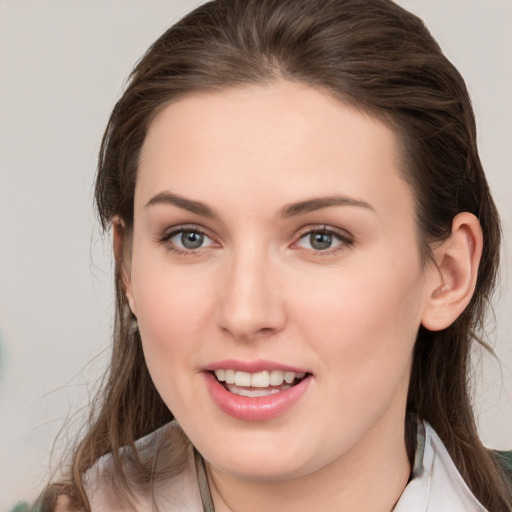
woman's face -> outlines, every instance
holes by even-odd
[[[307,86],[287,81],[191,96],[168,105],[152,122],[142,149],[135,196],[135,217],[131,259],[127,264],[127,292],[138,322],[148,368],[161,396],[196,447],[216,470],[248,478],[279,479],[308,474],[333,464],[364,458],[383,442],[395,439],[403,445],[403,426],[413,344],[429,294],[429,268],[423,270],[418,253],[412,192],[400,175],[400,164],[393,132],[376,119]]]

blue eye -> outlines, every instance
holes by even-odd
[[[204,235],[200,233],[192,231],[184,231],[174,237],[173,238],[173,242],[176,243],[175,238],[178,238],[182,246],[188,249],[196,249],[200,247],[203,243],[204,239]]]
[[[322,229],[320,230],[313,230],[308,232],[301,237],[297,243],[298,246],[305,249],[311,249],[319,252],[323,252],[337,249],[339,246],[351,244],[351,240],[332,231]]]
[[[173,232],[167,239],[176,250],[184,250],[188,251],[195,250],[213,245],[213,241],[202,232],[196,229],[181,229],[181,230]]]
[[[329,233],[325,233],[318,232],[309,234],[309,242],[312,248],[316,250],[325,250],[331,248],[333,241],[333,236]]]

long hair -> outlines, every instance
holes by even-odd
[[[478,155],[474,115],[465,83],[455,67],[446,58],[422,21],[389,0],[213,0],[200,6],[164,33],[149,49],[133,70],[127,87],[112,113],[101,144],[95,193],[96,204],[103,227],[107,230],[115,217],[123,220],[129,235],[133,225],[133,204],[139,155],[148,127],[156,113],[172,100],[196,92],[272,82],[279,79],[300,82],[320,89],[381,119],[396,132],[401,146],[404,179],[411,185],[414,194],[419,246],[424,262],[431,258],[430,247],[449,236],[453,219],[459,212],[470,212],[477,216],[483,229],[484,247],[474,294],[468,307],[450,327],[437,333],[419,328],[414,354],[407,409],[415,417],[429,421],[443,441],[465,481],[484,506],[492,511],[508,510],[512,505],[512,495],[495,457],[480,443],[471,406],[470,385],[470,354],[474,343],[483,343],[483,319],[496,282],[500,241],[500,221]],[[111,451],[120,486],[128,486],[118,454],[121,446],[133,446],[135,440],[173,419],[150,379],[137,330],[131,327],[132,318],[126,301],[118,262],[116,273],[116,314],[112,358],[108,374],[95,404],[86,435],[75,449],[68,481],[61,483],[57,490],[67,495],[74,506],[89,510],[81,480],[83,473],[102,455]],[[133,464],[141,479],[152,478],[151,469],[135,457]],[[55,493],[47,492],[45,501],[50,507]]]

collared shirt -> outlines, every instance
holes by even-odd
[[[417,439],[417,447],[414,466],[411,480],[404,490],[393,512],[485,512],[486,510],[475,497],[456,468],[443,443],[431,426],[426,421],[419,424]]]
[[[165,480],[154,481],[149,484],[133,484],[133,504],[137,512],[147,512],[155,510],[162,512],[215,512],[209,489],[203,460],[186,437],[177,423],[173,422],[136,442],[137,451],[142,460],[155,460],[155,470],[160,469],[163,461],[176,460],[174,473],[165,475]],[[461,477],[442,442],[433,429],[426,421],[418,425],[416,456],[411,479],[394,508],[392,512],[485,512],[485,508],[478,501]],[[105,455],[84,475],[84,483],[92,512],[120,512],[134,510],[116,493],[115,476],[112,471],[111,455]],[[129,480],[136,482],[136,476]]]

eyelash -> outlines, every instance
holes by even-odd
[[[328,256],[333,255],[354,245],[354,239],[348,232],[337,230],[325,225],[309,227],[303,231],[301,233],[296,242],[291,247],[296,247],[300,241],[315,234],[327,235],[338,240],[340,242],[333,248],[329,248],[325,250],[317,250],[313,249],[313,256]]]
[[[206,231],[196,226],[188,226],[180,226],[170,232],[166,233],[160,237],[157,242],[163,245],[166,245],[166,249],[180,256],[189,256],[194,254],[198,254],[200,250],[207,247],[199,247],[196,249],[190,249],[178,247],[170,241],[176,236],[187,232],[197,234],[206,238],[213,240]]]
[[[302,249],[298,245],[300,241],[315,234],[327,235],[340,241],[334,248],[329,248],[325,250],[319,250],[311,249],[315,256],[326,256],[335,254],[354,245],[354,241],[352,236],[346,232],[342,232],[325,225],[320,226],[313,226],[303,230],[291,247],[295,249]],[[170,242],[176,236],[187,232],[197,234],[208,239],[213,241],[206,231],[196,226],[180,226],[158,238],[158,243],[165,245],[168,250],[180,256],[189,256],[193,254],[198,254],[200,250],[208,247],[199,247],[194,249],[181,248]],[[311,250],[304,248],[306,250]]]

